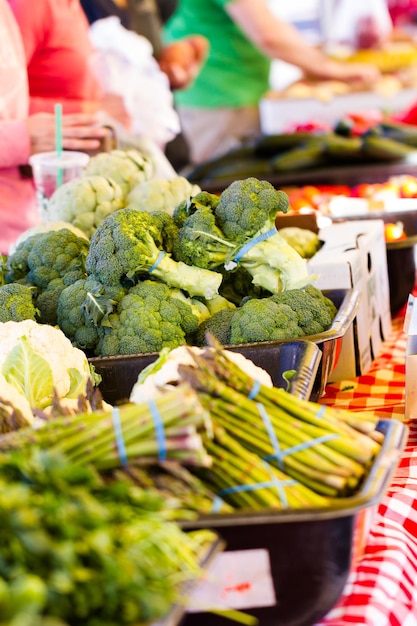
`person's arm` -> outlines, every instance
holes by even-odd
[[[336,62],[330,59],[319,50],[308,43],[294,26],[277,18],[271,11],[266,0],[233,0],[224,7],[228,14],[254,44],[267,56],[273,59],[278,59],[299,67],[304,73],[318,78],[351,81],[374,82],[379,76],[379,70],[373,65]]]
[[[27,163],[30,152],[30,138],[27,126],[25,120],[0,120],[0,169],[12,167]]]

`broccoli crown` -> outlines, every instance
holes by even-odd
[[[29,270],[27,277],[28,282],[36,286],[41,290],[45,290],[50,282],[57,278],[64,278],[65,274],[71,273],[71,281],[78,275],[78,278],[85,276],[85,263],[89,247],[89,242],[83,238],[79,237],[68,229],[62,229],[57,231],[52,231],[40,234],[37,239],[33,244],[27,258],[27,263]]]
[[[170,296],[170,290],[168,286],[155,281],[145,281],[132,287],[120,301],[117,308],[117,313],[110,314],[108,318],[108,326],[101,326],[99,330],[100,338],[96,350],[96,354],[103,356],[119,354],[128,354],[158,352],[164,347],[173,348],[186,344],[186,336],[189,331],[194,332],[198,324],[198,319],[194,316],[190,307],[179,299]]]
[[[86,261],[87,273],[96,275],[101,282],[108,285],[126,284],[131,286],[138,282],[143,275],[152,268],[161,250],[168,251],[177,232],[175,225],[171,217],[163,212],[155,212],[151,213],[125,208],[107,217],[99,226],[93,235],[90,242],[90,248]]]
[[[329,328],[333,320],[336,310],[334,303],[323,295],[321,291],[312,286],[308,286],[307,288],[284,291],[270,297],[273,301],[279,304],[284,304],[290,307],[293,311],[303,335],[312,335],[320,333]]]
[[[217,222],[226,238],[237,243],[241,243],[259,233],[274,227],[276,214],[280,212],[287,212],[289,208],[288,196],[282,191],[275,189],[270,182],[252,177],[241,180],[237,180],[230,184],[221,194],[219,203],[215,210]]]
[[[113,179],[121,188],[125,198],[133,188],[143,181],[151,179],[154,173],[154,164],[151,158],[135,149],[124,150],[117,149],[100,153],[92,157],[84,170],[85,176],[102,176]]]
[[[301,328],[299,327],[297,318],[293,311],[288,305],[275,302],[271,297],[266,298],[249,300],[236,310],[232,318],[231,323],[230,344],[236,344],[254,342],[273,341],[287,339],[295,339],[303,335]]]
[[[183,201],[176,206],[173,212],[173,217],[176,224],[180,229],[182,227],[186,219],[199,209],[206,207],[210,209],[213,213],[220,201],[219,196],[203,191]]]
[[[42,232],[29,237],[17,245],[17,246],[13,253],[8,256],[5,265],[5,283],[14,283],[18,281],[22,281],[26,282],[30,268],[28,264],[28,257],[32,249],[32,248],[42,235]]]
[[[68,285],[59,295],[57,306],[57,324],[75,346],[81,349],[93,351],[99,339],[97,326],[107,324],[108,316],[113,312],[125,291],[122,287],[113,287],[105,286],[92,275]]]
[[[14,321],[19,322],[28,319],[36,321],[38,311],[35,307],[33,301],[33,289],[29,286],[17,283],[14,283],[0,286],[0,322]]]
[[[231,249],[234,249],[234,245],[226,241],[222,232],[218,227],[216,223],[216,218],[210,206],[202,206],[185,219],[183,226],[179,229],[178,234],[173,247],[173,256],[176,260],[202,268],[213,269],[223,265]]]
[[[223,346],[231,343],[231,325],[236,309],[227,308],[223,308],[214,313],[211,317],[203,322],[198,328],[193,338],[193,344],[199,346],[207,346],[206,333],[209,332],[217,338],[217,339]]]
[[[232,271],[221,270],[223,278],[219,291],[222,296],[237,306],[241,304],[243,299],[248,298],[258,298],[270,296],[270,292],[260,287],[253,284],[252,279],[252,275],[241,265],[239,265]]]

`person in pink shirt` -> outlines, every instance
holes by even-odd
[[[55,139],[55,121],[52,113],[44,113],[28,116],[29,100],[25,58],[20,32],[6,0],[0,0],[0,253],[7,254],[10,246],[23,231],[39,222],[40,218],[36,205],[33,181],[23,176],[19,166],[27,164],[30,154],[54,149]],[[105,131],[97,125],[96,117],[91,114],[76,114],[63,116],[63,145],[64,149],[83,150],[92,150],[97,148]]]
[[[20,29],[24,46],[29,84],[30,104],[30,112],[53,111],[56,102],[61,102],[63,113],[103,111],[128,128],[130,122],[121,97],[114,94],[103,94],[92,69],[92,62],[94,51],[89,39],[89,23],[78,0],[37,0],[31,4],[29,11],[27,0],[8,0]]]

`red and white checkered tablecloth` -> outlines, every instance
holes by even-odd
[[[352,570],[340,600],[321,622],[319,626],[343,626],[347,624],[360,624],[364,626],[417,626],[417,423],[409,423],[410,432],[406,446],[388,491],[381,501],[373,521],[364,553]],[[335,404],[339,407],[357,411],[369,411],[384,419],[393,418],[404,421],[405,355],[406,339],[402,330],[403,318],[398,316],[393,322],[393,331],[368,373],[356,379],[328,385],[325,396],[319,401],[324,404]]]

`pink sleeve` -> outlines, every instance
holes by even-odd
[[[30,10],[28,9],[27,0],[8,0],[20,29],[24,46],[27,64],[29,64],[35,51],[42,42],[51,22],[52,18],[49,4],[49,0],[38,0],[31,4]]]
[[[15,167],[19,165],[27,164],[30,152],[30,142],[29,133],[25,121],[20,120],[6,121],[0,120],[0,146],[7,146],[7,150],[0,150],[0,169],[11,167]]]

